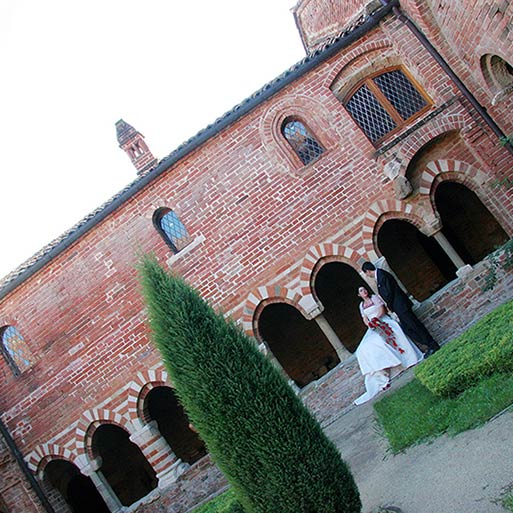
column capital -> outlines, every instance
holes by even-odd
[[[79,460],[77,462],[80,472],[84,475],[89,477],[100,469],[102,464],[102,458],[99,456],[94,459],[87,462],[83,462]]]
[[[150,441],[156,437],[160,437],[161,434],[158,428],[157,420],[152,420],[141,428],[130,435],[129,439],[137,445],[140,446]]]
[[[299,306],[303,308],[307,315],[307,319],[312,319],[321,314],[324,309],[324,307],[316,301],[312,294],[307,295],[302,297],[299,302]]]
[[[442,227],[441,220],[436,216],[430,216],[425,218],[425,224],[420,229],[421,233],[429,237],[432,236],[441,231]]]

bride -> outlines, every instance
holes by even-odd
[[[422,352],[407,338],[398,322],[388,315],[385,303],[380,296],[372,294],[363,286],[358,288],[358,295],[363,299],[359,306],[363,321],[368,328],[355,353],[362,373],[364,377],[366,392],[353,402],[357,405],[362,404],[390,386],[390,370],[396,368],[408,368],[418,363],[423,357]]]

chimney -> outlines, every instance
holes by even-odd
[[[137,131],[130,125],[121,119],[115,123],[118,143],[120,148],[124,150],[128,155],[138,174],[142,175],[154,168],[158,162],[149,149],[144,140],[144,136]]]

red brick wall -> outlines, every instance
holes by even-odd
[[[387,218],[406,218],[430,236],[437,221],[429,194],[432,183],[449,175],[463,181],[475,191],[511,237],[513,233],[513,192],[490,187],[495,179],[511,169],[511,160],[452,85],[398,20],[388,18],[380,28],[302,77],[181,160],[2,300],[0,307],[0,324],[17,326],[37,360],[33,367],[16,378],[4,362],[0,362],[0,378],[4,381],[0,403],[3,418],[23,453],[36,465],[43,456],[61,455],[78,463],[85,457],[84,432],[92,420],[121,423],[131,434],[140,428],[136,405],[138,394],[146,383],[160,380],[154,374],[161,371],[159,356],[150,344],[135,266],[140,253],[153,251],[164,264],[173,255],[152,226],[152,213],[159,207],[172,207],[196,241],[172,259],[170,267],[186,277],[207,298],[244,323],[247,333],[253,333],[253,314],[264,291],[269,297],[293,303],[309,298],[310,270],[322,256],[310,248],[337,246],[339,260],[357,267],[363,259],[376,259],[375,226]],[[351,76],[351,65],[365,71],[363,52],[379,49],[370,64],[374,70],[394,59],[401,62],[428,93],[436,108],[453,101],[409,135],[403,131],[383,143],[397,142],[378,154],[329,88],[343,69]],[[303,168],[280,136],[280,121],[291,114],[303,119],[327,151],[318,161]],[[439,335],[448,334],[456,318],[466,325],[460,315],[444,315],[442,309],[460,310],[467,301],[486,302],[477,285],[457,283],[454,287],[463,287],[461,304],[454,300],[460,297],[440,292],[435,306],[427,301],[425,320]],[[418,189],[402,202],[395,199],[393,182],[387,170],[394,165],[403,176],[414,156],[435,138],[439,137],[419,171]],[[309,403],[322,410],[321,419],[329,418],[339,406],[337,402],[312,399]],[[340,367],[324,379],[344,383],[345,368]],[[358,383],[358,374],[353,366],[349,383]],[[442,134],[458,132],[458,143]],[[340,405],[353,394],[344,392]],[[340,393],[324,387],[334,398]],[[10,501],[13,512],[22,511]]]
[[[513,107],[513,99],[511,93],[493,105],[491,103],[497,92],[487,84],[481,66],[481,58],[487,54],[496,54],[513,66],[513,31],[511,27],[511,19],[513,12],[513,7],[510,2],[478,0],[471,2],[436,1],[406,0],[400,3],[424,31],[432,38],[435,45],[449,63],[453,67],[469,89],[473,92],[506,134],[510,135],[513,130],[513,121],[510,114]]]
[[[33,490],[29,486],[28,482],[21,472],[19,467],[1,435],[0,436],[0,511],[13,511],[39,513],[43,513],[44,510]]]

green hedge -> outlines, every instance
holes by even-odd
[[[237,500],[232,490],[228,490],[214,498],[205,504],[199,507],[194,509],[192,513],[245,513],[243,508]]]
[[[349,469],[338,451],[274,365],[258,351],[256,344],[243,333],[241,329],[214,310],[181,278],[164,271],[155,259],[145,258],[141,264],[142,280],[153,340],[160,351],[176,392],[191,421],[206,444],[212,457],[229,482],[238,500],[247,513],[361,513],[361,505],[358,490]]]
[[[495,310],[484,317],[464,333],[447,344],[439,351],[415,369],[415,374],[421,383],[433,393],[440,396],[449,397],[456,395],[496,372],[508,372],[513,370],[513,300]]]

